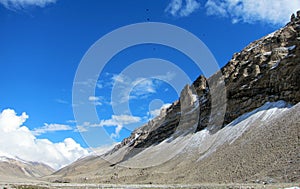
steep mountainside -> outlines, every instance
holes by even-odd
[[[251,43],[240,52],[234,54],[232,59],[221,70],[222,74],[218,73],[207,79],[203,76],[198,77],[191,88],[187,86],[183,91],[180,98],[188,98],[186,94],[196,93],[188,90],[195,89],[199,99],[200,107],[199,123],[196,131],[201,130],[209,126],[209,121],[211,110],[211,96],[210,94],[211,88],[218,89],[218,82],[224,79],[226,87],[226,100],[220,100],[220,102],[225,102],[227,105],[224,122],[217,125],[217,130],[221,128],[243,114],[261,106],[268,101],[273,101],[284,100],[292,104],[295,104],[300,101],[300,63],[300,11],[297,16],[283,28],[256,41]],[[181,100],[175,102],[157,118],[141,128],[134,131],[130,137],[124,140],[116,149],[128,144],[130,141],[135,140],[133,146],[142,147],[146,147],[154,143],[158,143],[171,136],[176,129],[180,120],[182,110],[181,106]],[[214,97],[217,99],[223,97],[220,93],[220,97]],[[217,106],[222,108],[222,103]],[[221,93],[225,91],[217,91]]]
[[[235,53],[230,61],[218,72],[209,78],[201,76],[191,86],[187,86],[181,91],[180,99],[172,104],[169,108],[162,110],[160,115],[145,125],[133,131],[130,137],[125,139],[110,152],[100,157],[87,158],[56,172],[50,180],[59,178],[79,182],[87,182],[86,177],[91,182],[110,182],[131,183],[135,182],[178,183],[223,182],[250,182],[254,181],[275,182],[300,182],[299,157],[299,119],[300,85],[300,10],[296,16],[292,16],[291,22],[281,29],[250,44],[239,53]],[[224,84],[226,90],[221,90]],[[289,107],[296,104],[293,108]]]
[[[0,158],[0,181],[7,181],[8,178],[15,179],[19,178],[18,179],[22,178],[26,179],[33,179],[45,176],[50,174],[54,172],[54,169],[44,164],[35,162],[29,162],[15,158],[10,158],[2,156]]]

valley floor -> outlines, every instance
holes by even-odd
[[[289,189],[300,189],[300,187],[295,184],[288,183],[274,184],[263,185],[263,184],[220,184],[208,183],[210,184],[187,185],[175,185],[170,184],[166,185],[146,184],[138,184],[136,185],[132,184],[128,185],[114,184],[98,184],[76,183],[58,183],[36,182],[24,182],[12,183],[8,184],[0,181],[0,189],[38,189],[54,189],[58,188],[63,189],[90,189],[88,188],[94,189],[98,188],[105,189],[111,188],[118,189],[143,189],[141,188],[150,189],[157,189],[162,188],[175,189],[179,188],[190,189],[215,189],[213,188],[220,189],[254,189],[258,188],[271,189],[278,189],[282,188]]]

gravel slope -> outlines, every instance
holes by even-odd
[[[100,157],[91,157],[82,160],[57,172],[53,175],[45,179],[52,181],[59,179],[60,181],[77,182],[108,183],[146,183],[169,184],[218,183],[283,183],[287,182],[300,183],[300,159],[299,155],[300,147],[299,143],[300,133],[300,102],[291,108],[277,107],[277,105],[269,110],[258,109],[254,111],[243,119],[236,120],[231,124],[221,130],[213,136],[206,136],[205,141],[214,141],[208,144],[201,141],[204,133],[199,132],[192,135],[185,136],[190,142],[185,149],[172,159],[158,166],[143,168],[133,168],[117,165],[113,165]],[[145,151],[144,155],[151,159],[151,154]],[[225,130],[230,128],[230,132]]]

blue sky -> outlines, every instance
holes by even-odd
[[[23,116],[24,122],[20,122],[19,127],[26,126],[36,139],[47,139],[54,144],[63,142],[67,138],[71,138],[85,148],[90,147],[81,136],[87,129],[105,128],[110,142],[118,142],[128,135],[133,128],[146,122],[159,112],[159,108],[178,99],[178,92],[168,83],[158,79],[140,78],[131,79],[120,73],[131,64],[139,60],[150,58],[164,59],[175,64],[188,75],[191,81],[195,80],[201,72],[193,63],[190,58],[175,50],[165,46],[156,44],[143,44],[129,48],[117,54],[107,63],[99,76],[94,96],[90,96],[86,101],[95,104],[100,122],[94,123],[87,119],[85,123],[78,123],[79,130],[76,126],[72,105],[72,88],[76,71],[84,55],[95,42],[106,34],[126,25],[145,22],[160,22],[174,25],[189,31],[205,43],[216,59],[220,67],[224,66],[235,52],[239,51],[249,43],[283,26],[290,19],[290,14],[300,8],[300,3],[296,0],[261,1],[247,0],[219,0],[215,1],[209,0],[168,0],[164,1],[142,0],[119,1],[113,0],[106,1],[90,0],[39,0],[0,0],[0,112],[11,108],[19,118],[24,111],[29,116]],[[132,87],[128,101],[131,112],[122,112],[117,115],[112,111],[111,92],[116,81],[125,87]],[[98,137],[96,129],[93,137],[97,138],[99,145],[108,145],[108,140]],[[176,78],[176,74],[172,72],[165,72],[164,77]],[[122,96],[118,96],[118,100],[122,101]]]

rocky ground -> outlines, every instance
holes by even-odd
[[[150,184],[136,185],[138,184],[132,185],[110,184],[86,184],[66,183],[62,184],[52,183],[39,183],[33,182],[31,183],[6,184],[0,184],[0,189],[54,189],[58,188],[63,189],[100,189],[98,188],[107,189],[160,189],[158,188],[165,189],[180,189],[178,188],[185,189],[257,189],[261,188],[268,189],[280,189],[278,188],[300,189],[296,186],[291,184],[273,184],[269,185],[257,184],[217,184],[209,183],[211,184],[191,185],[175,185],[177,184],[169,185],[160,185]]]

